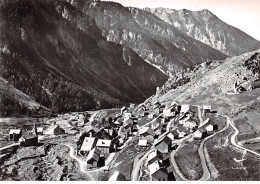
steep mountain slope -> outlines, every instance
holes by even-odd
[[[36,102],[46,107],[58,112],[71,111],[81,111],[99,107],[103,108],[131,102],[140,102],[155,92],[156,87],[163,85],[168,77],[154,67],[148,64],[129,48],[107,41],[103,38],[101,32],[92,18],[77,10],[67,2],[63,1],[41,0],[26,0],[22,1],[16,0],[3,0],[0,6],[0,41],[0,67],[1,65],[0,75],[11,83],[15,87],[30,96],[34,98]]]
[[[157,99],[163,103],[169,104],[175,100],[185,103],[206,104],[212,104],[215,110],[225,114],[231,112],[236,112],[248,106],[257,99],[259,100],[260,84],[260,50],[248,53],[227,59],[222,63],[218,63],[213,67],[214,63],[208,64],[208,68],[204,65],[197,67],[192,73],[194,74],[183,74],[182,78],[186,79],[186,82],[176,85],[171,85],[170,79],[157,95],[150,98],[150,100],[155,100]],[[234,91],[234,84],[236,81],[241,86],[249,90],[239,94],[228,95],[227,91]],[[167,86],[171,86],[169,89],[165,90]],[[211,65],[212,69],[208,69]],[[196,72],[197,69],[200,72]]]
[[[209,59],[217,60],[218,59],[226,59],[226,55],[188,36],[171,25],[163,21],[151,13],[140,9],[130,7],[126,7],[114,2],[103,2],[99,1],[93,2],[89,1],[85,2],[78,0],[71,3],[85,13],[90,16],[96,21],[97,25],[102,31],[102,35],[107,38],[107,40],[127,46],[133,49],[140,56],[149,63],[155,65],[165,72],[173,71],[179,68],[185,68],[194,64],[203,62]]]
[[[180,30],[194,38],[228,55],[233,56],[242,54],[248,52],[253,51],[260,48],[260,41],[256,40],[242,31],[224,22],[208,10],[195,11],[191,11],[186,9],[178,10],[162,8],[157,8],[151,9],[146,7],[145,10],[151,12],[166,22],[172,25],[176,28]]]

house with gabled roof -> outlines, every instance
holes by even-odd
[[[113,148],[113,145],[112,140],[110,140],[98,139],[96,146],[101,152],[102,155],[106,155],[112,152]]]
[[[88,169],[93,168],[98,166],[98,163],[100,159],[101,151],[97,148],[93,148],[89,153],[86,160],[87,164],[87,167]]]
[[[144,137],[149,136],[154,136],[155,135],[152,129],[148,127],[141,127],[138,132],[140,134],[138,135]]]
[[[19,139],[22,135],[22,130],[20,129],[11,129],[9,133],[9,137],[11,141],[18,141]]]
[[[23,135],[19,138],[19,142],[21,146],[34,146],[38,145],[38,136],[32,133],[28,133],[30,134]]]
[[[167,171],[159,161],[156,161],[154,162],[150,165],[148,166],[150,173],[150,175],[152,179],[152,181],[167,181],[168,179],[168,173]]]
[[[189,111],[190,107],[189,105],[185,104],[186,105],[181,105],[181,111],[179,112],[183,113],[187,113]]]
[[[138,144],[138,146],[143,147],[147,147],[148,145],[148,140],[144,139],[139,139]]]
[[[193,137],[195,140],[199,140],[205,138],[207,136],[207,132],[205,128],[201,128],[197,130],[193,133]]]
[[[150,128],[153,130],[159,129],[161,127],[162,119],[160,118],[158,118],[156,119],[149,124]]]
[[[86,154],[90,152],[95,146],[97,141],[97,138],[93,137],[85,137],[83,141],[81,146],[80,151],[82,154]]]
[[[149,154],[147,158],[147,162],[149,165],[155,162],[156,161],[162,162],[163,156],[161,152],[155,149],[156,150],[154,150],[151,152]]]
[[[172,141],[168,136],[164,135],[159,137],[157,137],[159,138],[155,140],[154,145],[155,149],[159,150],[162,153],[168,153],[170,148],[171,148],[171,143]]]

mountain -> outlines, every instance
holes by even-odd
[[[209,104],[213,105],[215,109],[220,113],[226,114],[232,112],[236,112],[241,110],[252,104],[256,100],[258,100],[257,104],[259,104],[260,80],[260,49],[252,52],[229,58],[221,62],[211,62],[200,64],[169,79],[156,95],[152,96],[149,100],[153,101],[158,100],[164,104],[169,104],[173,101],[178,101],[183,103],[198,104],[202,105]],[[227,92],[234,92],[234,86],[236,82],[240,86],[244,89],[244,92],[237,94],[232,94],[228,95]]]
[[[163,8],[155,8],[153,9],[149,8],[145,8],[145,10],[150,12],[159,17],[159,18],[172,25],[176,28],[192,37],[193,38],[202,42],[228,55],[233,56],[238,55],[256,50],[260,48],[260,41],[258,41],[242,31],[224,22],[211,12],[205,9],[200,11],[191,11],[186,9],[178,10]]]
[[[163,85],[167,78],[161,71],[147,63],[133,51],[129,48],[125,46],[107,41],[102,37],[102,32],[91,17],[83,13],[65,1],[47,0],[2,0],[0,6],[0,68],[0,76],[15,88],[31,98],[40,105],[55,112],[80,111],[98,108],[104,108],[113,107],[131,102],[141,102],[155,92],[157,86]],[[1,91],[2,96],[8,97],[8,95]],[[17,102],[22,103],[19,99],[11,99]]]
[[[152,64],[168,74],[169,74],[181,68],[185,68],[197,63],[201,63],[207,61],[207,59],[212,60],[222,60],[228,56],[201,42],[194,39],[189,36],[168,23],[167,23],[151,13],[137,8],[129,7],[125,7],[120,4],[113,2],[91,1],[73,0],[71,4],[94,19],[97,25],[102,32],[102,35],[109,41],[117,43],[131,48],[146,61]]]

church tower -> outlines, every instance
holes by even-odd
[[[32,130],[32,133],[36,135],[37,135],[37,128],[35,122]]]

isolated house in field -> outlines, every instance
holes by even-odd
[[[138,132],[140,137],[144,137],[151,136],[153,137],[155,135],[152,129],[148,127],[142,127],[138,130],[140,131]]]
[[[11,141],[18,141],[19,139],[22,135],[22,130],[20,129],[11,129],[9,133],[9,137]]]
[[[150,173],[151,178],[152,176],[152,181],[167,181],[168,179],[168,173],[167,171],[160,162],[156,161],[155,162],[148,166]]]
[[[97,141],[97,138],[93,137],[85,137],[80,149],[80,151],[82,154],[86,154],[90,152],[95,146]]]
[[[160,151],[162,153],[168,153],[171,146],[172,140],[167,136],[160,136],[155,142],[154,144],[155,148],[156,149]]]
[[[179,112],[183,113],[187,113],[189,111],[190,107],[189,105],[181,105],[181,111]]]
[[[213,133],[214,129],[214,126],[212,124],[208,124],[205,128],[208,134],[209,134]]]
[[[100,150],[102,155],[106,155],[112,152],[113,148],[113,145],[111,140],[109,140],[99,139],[97,142],[96,147]]]
[[[88,169],[97,167],[98,165],[98,163],[100,159],[101,151],[99,149],[95,148],[93,148],[89,153],[86,160],[87,164],[87,167]]]
[[[110,177],[108,181],[126,181],[126,179],[124,175],[118,171],[117,171],[113,173]]]
[[[65,130],[60,127],[59,125],[55,125],[55,126],[50,128],[45,134],[56,135],[58,135],[65,134]]]
[[[157,150],[154,150],[148,155],[147,160],[148,164],[150,165],[156,161],[162,162],[162,159],[163,157],[161,152]]]
[[[37,135],[36,135],[32,133],[24,135],[19,138],[19,142],[21,145],[22,146],[34,146],[38,145],[38,139]]]

